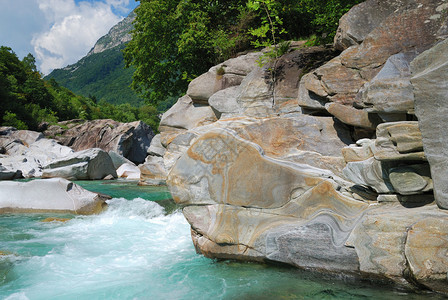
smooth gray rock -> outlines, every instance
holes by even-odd
[[[59,212],[81,214],[86,214],[99,213],[105,204],[105,200],[111,198],[106,196],[97,194],[86,190],[79,186],[65,179],[59,178],[51,178],[53,179],[35,180],[28,182],[6,181],[0,182],[0,213],[19,212]]]
[[[237,102],[237,99],[241,91],[240,86],[234,86],[219,91],[213,94],[208,100],[209,104],[217,114],[219,119],[229,117],[236,114],[240,113],[241,109]]]
[[[60,177],[72,180],[97,180],[102,179],[109,174],[117,178],[117,174],[111,158],[106,152],[98,148],[90,149],[76,152],[66,157],[55,160],[44,166],[42,177],[45,178],[49,178]]]
[[[411,167],[398,167],[390,170],[389,175],[389,179],[395,191],[402,195],[410,195],[417,194],[428,191],[432,189],[432,181],[429,177],[420,175],[416,170]]]
[[[215,114],[210,106],[194,104],[191,98],[187,95],[186,95],[178,99],[178,100],[168,111],[164,113],[161,119],[159,127],[159,131],[162,132],[179,129],[189,129],[203,125],[215,122],[217,119]]]
[[[335,234],[338,229],[337,222],[327,215],[327,218],[323,217],[321,219],[317,218],[308,224],[304,225],[288,226],[277,228],[268,232],[266,240],[266,257],[271,260],[290,264],[306,268],[311,268],[332,271],[349,271],[353,272],[359,270],[359,261],[355,249],[344,246],[345,239],[349,236],[337,238],[337,234],[345,235],[341,230]]]
[[[424,150],[431,168],[431,172],[434,183],[434,193],[437,203],[441,208],[448,209],[448,100],[448,40],[444,40],[437,45],[421,54],[411,63],[412,75],[411,81],[414,87],[415,101],[415,111],[419,121],[419,126],[422,134]]]
[[[381,113],[403,113],[414,114],[414,99],[413,88],[410,81],[411,74],[410,69],[410,62],[418,55],[414,50],[413,52],[401,53],[391,56],[386,62],[379,73],[361,89],[359,96],[362,104],[368,112]]]
[[[407,160],[410,161],[426,161],[426,154],[423,150],[422,136],[419,127],[419,123],[415,121],[405,121],[403,122],[397,122],[385,123],[378,125],[376,132],[377,138],[373,147],[372,148],[375,158],[381,161]]]
[[[131,163],[132,164],[126,163],[124,163],[116,170],[117,174],[117,176],[121,178],[125,178],[129,180],[140,180],[141,172],[139,168],[140,167],[135,166],[135,164]]]
[[[251,53],[232,59],[230,59],[218,65],[213,67],[207,72],[203,74],[191,81],[188,87],[187,94],[192,99],[194,103],[203,104],[207,104],[210,97],[218,91],[231,87],[240,85],[245,76],[256,66],[255,61],[260,57],[261,53],[257,52],[258,53]]]
[[[136,165],[121,155],[116,152],[111,150],[108,153],[110,157],[111,158],[115,169],[118,169],[121,165],[126,163],[134,165]]]
[[[351,46],[360,44],[371,31],[377,27],[392,13],[399,7],[401,1],[382,1],[368,0],[355,6],[339,20],[339,25],[334,40],[334,46],[339,50],[344,50]]]
[[[165,154],[166,150],[166,148],[162,145],[161,140],[161,136],[162,135],[158,134],[154,136],[148,149],[148,155],[160,156],[161,157]]]

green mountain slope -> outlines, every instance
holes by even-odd
[[[117,104],[128,103],[134,106],[139,106],[143,104],[143,100],[129,87],[132,81],[133,68],[125,68],[124,58],[121,51],[131,38],[130,32],[133,27],[132,22],[135,18],[135,14],[133,11],[131,14],[111,29],[108,34],[100,38],[95,45],[87,55],[76,63],[68,66],[64,68],[55,70],[44,78],[48,80],[54,78],[61,85],[69,89],[78,94],[88,97],[94,97],[99,100],[102,99],[112,104]]]

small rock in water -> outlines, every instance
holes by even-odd
[[[53,217],[49,217],[43,220],[40,221],[43,222],[66,222],[72,219],[68,218],[61,218]]]

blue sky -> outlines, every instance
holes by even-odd
[[[38,69],[45,74],[56,68],[61,68],[73,63],[85,56],[99,38],[107,33],[111,27],[128,15],[139,3],[134,0],[0,0],[0,45],[11,47],[21,59],[30,52],[35,56]]]

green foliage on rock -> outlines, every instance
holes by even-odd
[[[355,5],[365,1],[363,0],[322,0],[318,1],[312,0],[299,0],[298,3],[301,13],[306,13],[311,16],[311,20],[310,24],[311,30],[315,35],[314,44],[321,43],[332,43],[338,26],[339,19]]]
[[[210,1],[199,0],[141,0],[140,5],[135,11],[137,16],[134,22],[133,38],[124,50],[126,65],[135,67],[132,86],[135,90],[151,103],[157,103],[169,97],[175,97],[184,93],[189,82],[197,76],[205,72],[212,66],[226,59],[236,56],[237,53],[294,39],[303,39],[314,34],[317,38],[312,43],[327,43],[333,38],[339,18],[352,6],[362,0],[325,0],[321,1],[305,0],[217,0]],[[283,49],[275,47],[274,52],[275,58],[281,54],[276,51]]]
[[[124,52],[127,65],[135,66],[134,80],[132,86],[154,104],[169,96],[178,96],[186,90],[189,81],[208,70],[211,66],[226,58],[231,56],[248,47],[248,31],[254,18],[247,11],[244,0],[227,1],[183,0],[143,0],[140,5],[135,11],[137,15],[134,25],[133,38],[127,46]]]
[[[149,105],[145,105],[138,107],[133,106],[129,103],[115,105],[102,100],[98,101],[94,96],[86,97],[77,95],[61,85],[53,78],[47,81],[42,79],[41,74],[36,71],[34,56],[28,55],[21,62],[11,48],[1,46],[0,51],[0,97],[2,105],[0,107],[0,126],[13,126],[19,129],[27,129],[36,130],[41,122],[56,123],[60,121],[79,118],[88,120],[95,119],[112,119],[122,122],[129,122],[141,119],[154,129],[158,127],[158,112],[156,108]]]

